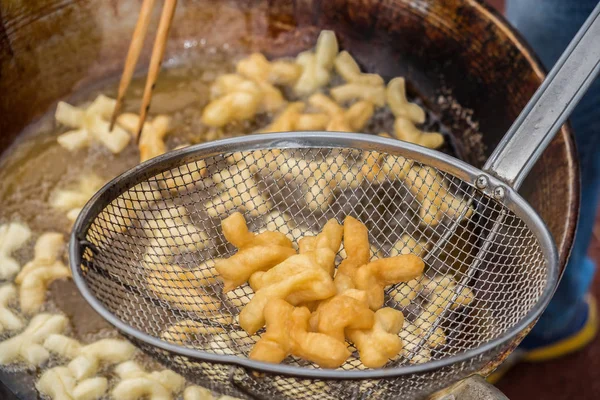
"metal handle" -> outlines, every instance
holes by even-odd
[[[483,170],[501,179],[516,189],[520,186],[523,180],[555,134],[592,83],[600,70],[600,2],[588,18],[537,91],[518,117],[484,166]]]
[[[487,382],[484,378],[479,375],[473,375],[448,388],[441,391],[431,396],[429,400],[509,400],[499,389]]]

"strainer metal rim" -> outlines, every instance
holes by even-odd
[[[118,176],[102,187],[85,205],[74,224],[69,242],[69,260],[74,282],[84,298],[104,319],[124,333],[141,341],[172,353],[202,361],[225,364],[270,373],[314,379],[373,379],[390,378],[433,371],[474,358],[509,342],[538,318],[548,304],[558,284],[558,253],[553,239],[543,220],[524,199],[513,189],[500,180],[460,160],[440,152],[405,142],[373,135],[354,133],[312,131],[308,132],[290,132],[252,135],[221,140],[195,145],[172,151],[142,163]],[[493,197],[492,189],[499,186],[504,187],[506,196],[500,202],[526,223],[539,242],[548,265],[547,284],[538,301],[521,320],[501,336],[478,347],[456,355],[422,364],[358,371],[347,370],[313,369],[282,364],[273,364],[230,355],[221,355],[175,345],[159,339],[127,325],[115,316],[94,296],[81,274],[82,243],[85,239],[84,235],[95,216],[112,200],[131,187],[140,182],[140,178],[145,179],[172,168],[161,168],[171,161],[190,159],[199,152],[207,157],[218,154],[261,149],[284,148],[352,148],[361,143],[360,149],[384,152],[394,155],[408,156],[418,162],[422,161],[459,178],[475,187],[474,181],[483,174],[489,183],[483,192]]]

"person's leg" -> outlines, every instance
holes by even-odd
[[[600,184],[600,81],[598,78],[575,110],[570,119],[575,136],[581,167],[582,196],[579,222],[574,245],[568,265],[555,295],[548,308],[523,344],[525,349],[548,344],[582,328],[586,322],[588,309],[585,299],[590,287],[595,269],[595,264],[586,256],[591,238],[599,198]],[[579,0],[575,1],[555,0],[507,0],[507,18],[522,34],[540,58],[546,68],[550,69],[557,60],[598,2],[598,0]]]

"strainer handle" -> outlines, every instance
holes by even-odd
[[[484,166],[483,170],[501,179],[514,188],[517,189],[560,127],[566,120],[600,71],[600,2],[579,31],[524,109],[510,128]]]

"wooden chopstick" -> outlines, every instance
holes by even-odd
[[[166,0],[162,12],[150,61],[150,64],[145,87],[139,115],[140,116],[137,131],[137,139],[138,143],[150,104],[153,89],[157,79],[164,54],[169,31],[177,2],[177,0]]]
[[[128,51],[126,60],[119,86],[117,100],[110,122],[110,132],[113,128],[117,117],[120,113],[125,95],[132,79],[133,74],[142,49],[145,37],[146,37],[151,15],[156,0],[144,0],[140,12],[133,35]]]

